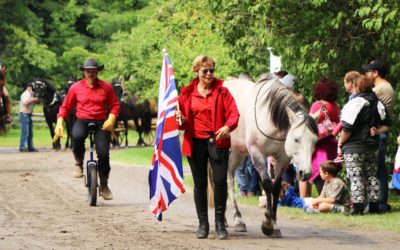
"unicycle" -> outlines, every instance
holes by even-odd
[[[85,184],[88,189],[88,201],[91,207],[92,206],[96,206],[97,199],[98,177],[98,172],[97,168],[98,164],[96,160],[95,161],[93,156],[94,146],[94,132],[96,128],[96,123],[89,123],[88,126],[89,130],[90,150],[90,157],[88,161],[87,159],[86,166],[86,173]]]

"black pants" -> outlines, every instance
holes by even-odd
[[[77,119],[74,124],[72,132],[72,136],[74,144],[73,148],[73,152],[76,160],[83,162],[85,151],[85,141],[89,134],[88,123],[93,122],[97,124],[94,135],[94,140],[98,161],[98,169],[101,174],[108,175],[110,171],[109,153],[110,141],[111,136],[109,132],[101,129],[104,121],[95,121],[83,120]]]
[[[214,193],[214,197],[216,216],[216,221],[224,220],[224,215],[226,207],[227,193],[227,172],[228,168],[229,148],[218,149],[218,155],[220,159],[214,159],[210,156],[208,148],[209,139],[193,139],[193,143],[192,156],[187,158],[189,163],[193,177],[194,185],[194,193],[197,213],[199,218],[207,215],[207,186],[208,182],[207,175],[207,163],[210,162],[213,174],[213,179],[215,188]]]

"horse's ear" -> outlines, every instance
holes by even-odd
[[[287,106],[286,109],[288,116],[290,124],[292,124],[296,121],[297,117],[295,112],[289,108]]]
[[[310,114],[311,117],[317,122],[319,120],[321,111],[320,109],[314,113]]]

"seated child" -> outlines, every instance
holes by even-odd
[[[338,213],[348,211],[350,206],[350,196],[346,185],[337,175],[343,167],[329,160],[320,165],[320,176],[325,182],[320,196],[316,198],[312,198],[308,197],[303,199],[299,197],[298,193],[296,193],[294,188],[287,183],[283,182],[282,185],[282,191],[278,205],[303,208],[306,212],[311,213],[327,212]],[[259,199],[259,206],[261,207],[265,206],[265,196],[261,196]]]
[[[350,203],[350,195],[346,185],[339,177],[336,177],[342,168],[341,164],[336,164],[332,161],[328,160],[320,165],[320,174],[321,178],[325,181],[322,191],[319,197],[312,199],[310,207],[304,207],[305,211],[310,210],[307,212],[317,212],[315,211],[324,212],[341,213],[349,211]]]

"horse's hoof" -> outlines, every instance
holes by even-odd
[[[263,223],[261,227],[261,229],[264,234],[264,235],[268,236],[272,236],[274,232],[274,230],[273,226],[268,227]]]
[[[234,226],[234,231],[237,232],[247,232],[246,224],[242,223],[240,224],[238,224]]]

